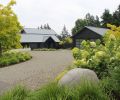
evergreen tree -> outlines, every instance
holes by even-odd
[[[110,11],[107,9],[105,9],[105,10],[101,18],[102,18],[101,25],[102,23],[102,27],[107,27],[108,22],[110,24],[114,23],[113,22],[113,18],[111,13],[110,15]]]
[[[48,23],[47,25],[47,29],[51,30],[49,29],[51,29]]]
[[[91,16],[90,13],[86,14],[85,20],[87,21],[86,27],[87,26],[94,26],[95,22],[95,19],[93,15],[92,14]]]
[[[99,17],[98,16],[94,17],[92,14],[91,16],[89,12],[88,15],[87,13],[84,19],[79,19],[75,22],[75,26],[72,30],[72,33],[73,35],[79,32],[83,27],[87,26],[91,26],[100,27],[101,25],[100,24]]]
[[[120,26],[120,5],[119,5],[117,10],[113,13],[113,24],[117,26]]]
[[[94,23],[96,27],[101,27],[101,23],[98,16],[96,15],[95,23]]]
[[[83,27],[87,26],[87,21],[84,19],[79,19],[77,20],[76,20],[74,28],[72,30],[72,35],[73,35],[79,32]]]
[[[40,28],[43,29],[43,28],[42,24]]]
[[[64,25],[61,35],[62,40],[63,39],[70,36],[70,35],[67,29],[66,30],[66,26]]]
[[[45,23],[44,28],[45,29],[47,29],[47,25]]]

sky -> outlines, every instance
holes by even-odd
[[[109,9],[111,13],[115,11],[120,3],[120,0],[16,0],[18,4],[14,5],[13,9],[17,15],[22,26],[26,27],[27,28],[37,28],[37,27],[48,23],[52,29],[56,31],[59,35],[62,31],[64,24],[70,33],[71,33],[71,29],[74,27],[75,23],[75,21],[79,18],[84,18],[87,13],[89,13],[95,16],[96,15],[98,15],[100,17],[104,11],[104,9]],[[0,0],[0,4],[6,4],[11,0]]]

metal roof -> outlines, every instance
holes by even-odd
[[[98,34],[103,36],[109,29],[105,28],[101,28],[89,26],[84,26],[87,28],[97,33],[98,33]]]
[[[55,42],[60,42],[60,40],[54,35],[42,35],[28,34],[21,34],[21,43],[26,43],[39,42],[44,42],[49,38],[51,37]]]
[[[47,39],[51,37],[55,42],[59,42],[61,41],[57,38],[56,33],[54,30],[50,29],[46,29],[32,28],[26,28],[22,29],[24,30],[21,35],[21,40],[19,40],[23,43],[27,43],[38,42],[45,42]]]
[[[50,29],[46,29],[34,28],[25,28],[23,29],[25,33],[29,34],[33,33],[31,34],[45,34],[43,35],[48,34],[57,34],[54,30]]]

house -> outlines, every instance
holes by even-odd
[[[106,33],[108,29],[105,28],[101,28],[89,26],[86,26],[76,34],[72,36],[73,41],[73,45],[74,47],[78,47],[79,48],[82,41],[85,40],[96,41],[94,40],[100,39],[100,41],[105,33]]]
[[[43,48],[58,48],[58,45],[60,41],[57,37],[56,35],[58,34],[53,30],[52,29],[48,29],[34,28],[24,28],[21,32],[21,43],[23,47],[27,47],[25,46],[32,48],[30,49]]]

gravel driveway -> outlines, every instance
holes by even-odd
[[[72,63],[73,59],[72,54],[70,50],[60,50],[58,51],[31,51],[30,53],[32,54],[33,58],[30,60],[26,62],[18,64],[3,68],[0,68],[0,92],[9,88],[17,84],[23,84],[28,87],[32,89],[35,89],[51,81],[52,80],[61,72],[68,66]]]

